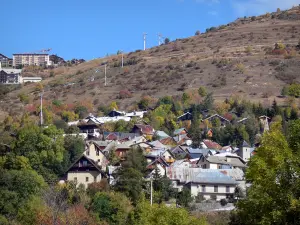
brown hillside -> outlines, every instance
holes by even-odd
[[[300,46],[297,46],[300,38],[300,7],[295,7],[289,10],[277,13],[268,14],[258,17],[239,19],[234,22],[203,34],[184,39],[177,40],[168,44],[152,48],[145,51],[138,51],[124,55],[125,64],[124,68],[120,68],[121,54],[86,62],[76,66],[68,67],[61,67],[51,70],[38,71],[32,74],[44,77],[43,85],[46,87],[45,98],[49,100],[56,99],[69,103],[88,101],[97,106],[102,103],[107,104],[112,101],[119,101],[122,108],[127,108],[135,102],[139,100],[142,95],[147,95],[157,98],[166,95],[182,95],[183,91],[197,89],[201,85],[206,86],[209,91],[213,91],[216,100],[222,100],[233,95],[240,95],[248,99],[263,102],[267,104],[275,98],[280,102],[284,101],[277,97],[285,84],[295,81],[300,81]],[[18,94],[23,93],[30,96],[30,101],[38,101],[38,95],[35,84],[29,84],[16,91],[10,93],[2,103],[0,110],[8,112],[22,112],[24,105],[19,101]],[[123,90],[129,90],[133,96],[120,100],[119,92]],[[104,63],[108,62],[107,73],[107,81],[108,85],[104,87]],[[281,43],[285,45],[285,49],[275,49],[275,43]]]

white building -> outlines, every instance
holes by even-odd
[[[42,78],[40,77],[20,77],[20,83],[24,83],[31,82],[35,83],[36,82],[41,82],[42,80]]]
[[[40,54],[32,53],[26,54],[26,53],[24,54],[13,54],[13,67],[22,66],[36,65],[39,66],[48,66],[52,65],[52,61],[51,63],[49,54]]]

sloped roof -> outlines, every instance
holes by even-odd
[[[175,135],[179,135],[182,131],[186,131],[186,129],[184,128],[179,128],[181,129],[177,129],[172,133]]]
[[[203,140],[203,142],[207,147],[208,149],[212,149],[219,150],[223,147],[217,143],[210,140]]]
[[[229,123],[231,122],[227,119],[217,114],[215,114],[206,118],[205,119],[205,120],[209,120],[215,117],[217,117]]]
[[[214,169],[204,169],[200,172],[197,174],[195,178],[191,180],[192,183],[196,183],[215,184],[233,184],[231,185],[237,184],[237,182],[229,176],[225,175],[219,171]]]
[[[135,126],[140,129],[141,133],[146,134],[153,135],[154,132],[154,128],[153,130],[152,126],[149,125],[137,124]]]
[[[158,138],[159,140],[162,139],[169,137],[170,137],[168,134],[163,131],[156,131],[155,134]]]
[[[103,135],[104,135],[104,139],[109,140],[119,140],[128,139],[132,139],[136,137],[139,137],[140,135],[136,133],[131,133],[115,132],[104,132]]]
[[[172,146],[177,145],[177,142],[171,137],[166,137],[168,138],[161,139],[160,142],[165,145]]]
[[[155,141],[149,142],[148,144],[154,148],[161,149],[165,149],[168,147],[166,146],[159,141],[157,140]]]
[[[238,167],[246,167],[245,162],[239,157],[228,156],[224,157],[225,156],[211,155],[213,156],[208,156],[206,159],[208,162],[216,164],[230,165]]]
[[[242,147],[252,147],[244,140],[242,144]]]
[[[189,112],[187,112],[182,115],[178,117],[178,119],[185,116],[186,115],[193,115]]]

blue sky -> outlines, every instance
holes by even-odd
[[[0,53],[10,56],[14,53],[30,52],[52,47],[52,54],[58,54],[66,59],[77,58],[91,59],[115,53],[119,50],[128,52],[143,48],[143,41],[142,36],[143,32],[148,33],[147,40],[147,48],[158,44],[157,33],[161,33],[172,40],[192,36],[196,30],[204,31],[209,27],[228,23],[242,16],[258,15],[267,12],[276,11],[277,7],[284,9],[300,4],[300,0],[126,0],[53,0],[49,1],[41,0],[6,0],[1,3],[1,15],[2,19],[0,41]]]

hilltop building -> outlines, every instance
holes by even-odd
[[[6,68],[2,68],[2,64],[0,61],[0,83],[5,84],[17,84],[21,82],[21,75],[20,75],[22,70],[18,69]]]
[[[42,54],[32,53],[28,54],[24,53],[26,54],[13,54],[13,67],[24,66],[34,65],[41,66],[48,66],[52,65],[52,62],[50,60],[49,54]]]
[[[11,58],[9,58],[6,56],[2,54],[0,54],[0,63],[1,63],[3,67],[12,67],[13,61]]]

